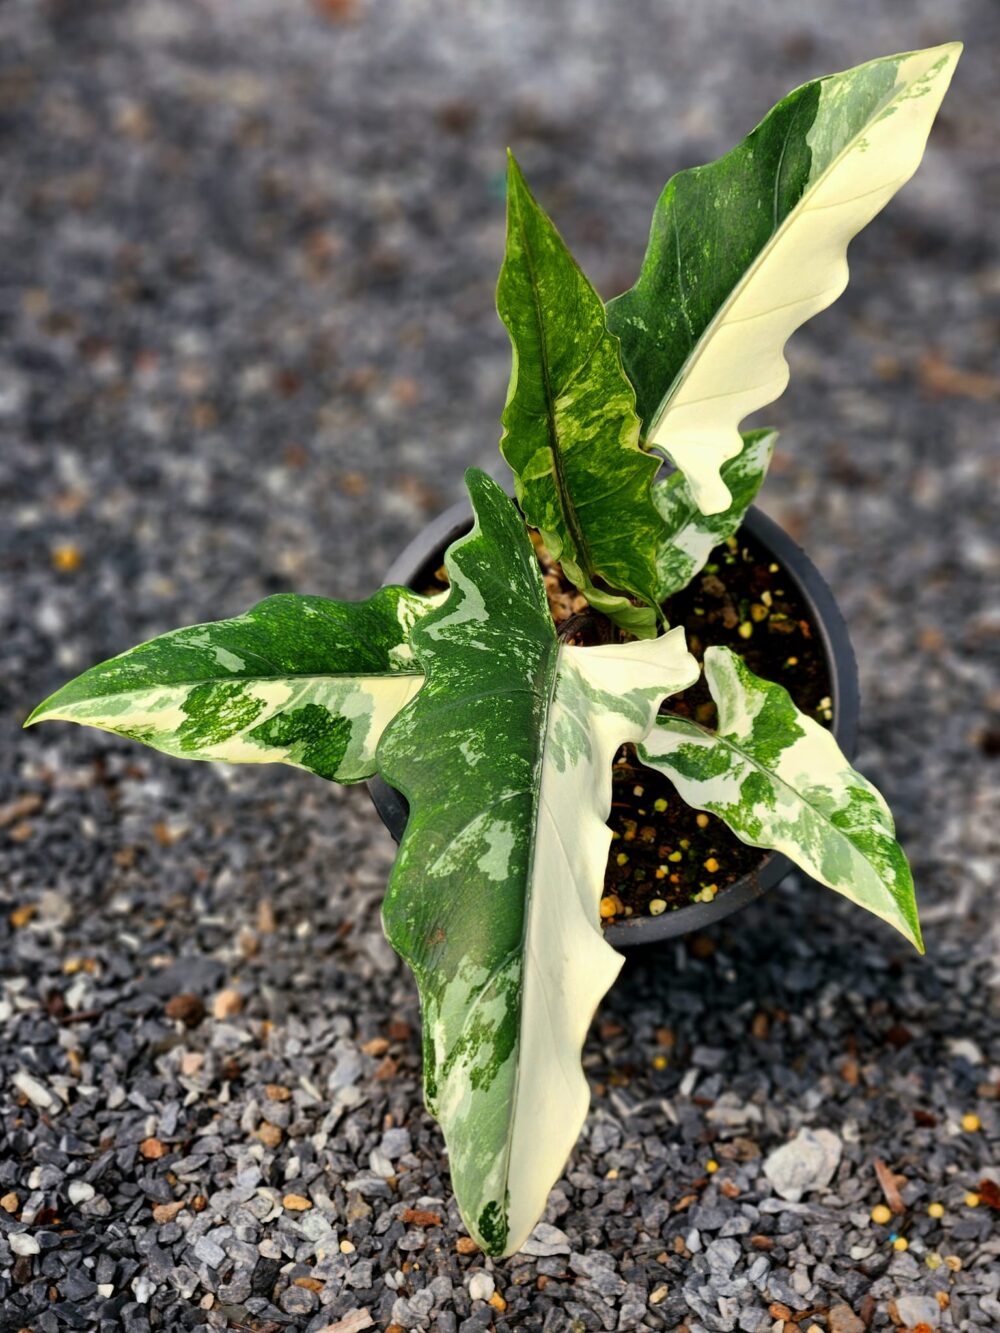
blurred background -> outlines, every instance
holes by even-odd
[[[157,1009],[141,979],[180,957],[196,970],[171,985],[209,992],[239,971],[249,1012],[280,1022],[311,1004],[330,1017],[362,1004],[372,976],[415,1025],[410,984],[382,945],[376,908],[392,850],[361,790],[335,791],[291,770],[187,766],[95,733],[57,725],[22,735],[18,724],[37,701],[89,664],[180,624],[235,614],[276,590],[364,597],[409,538],[461,492],[465,466],[494,465],[510,355],[492,300],[502,252],[504,148],[513,147],[534,190],[603,296],[630,286],[640,263],[653,203],[670,173],[725,152],[792,86],[874,56],[959,38],[967,47],[918,175],[852,246],[849,292],[792,340],[790,390],[759,418],[783,433],[761,504],[803,543],[833,587],[852,630],[863,682],[861,766],[883,785],[915,865],[935,976],[934,950],[952,967],[983,967],[971,1002],[995,1017],[999,718],[997,504],[1000,297],[997,90],[1000,8],[989,0],[911,0],[774,3],[560,0],[482,6],[443,0],[7,0],[0,5],[0,850],[7,964],[14,983],[7,1062],[31,1048],[37,1071],[68,1079],[44,1009],[76,958],[95,960],[73,1004],[127,1014],[130,1033]],[[733,920],[757,966],[773,935],[761,906]],[[105,1078],[145,1077],[154,1058],[146,1034]],[[823,900],[842,942],[878,929]],[[810,917],[791,899],[781,907],[788,930],[808,936]],[[820,985],[856,959],[817,964]],[[262,963],[246,940],[274,933]]]

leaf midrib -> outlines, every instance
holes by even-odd
[[[525,264],[528,271],[529,283],[539,339],[539,349],[548,425],[559,506],[577,556],[576,563],[580,564],[588,576],[588,582],[592,583],[599,573],[594,566],[589,546],[570,498],[569,486],[560,449],[560,438],[556,423],[555,402],[552,386],[543,315],[538,293],[538,284],[520,200],[516,204],[516,217]],[[594,354],[599,341],[598,337],[582,365],[587,364]]]

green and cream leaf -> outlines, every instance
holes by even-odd
[[[379,772],[410,801],[410,815],[382,911],[387,937],[415,973],[423,1009],[425,1099],[444,1129],[455,1195],[470,1233],[488,1253],[516,1251],[535,1224],[582,1127],[590,1096],[580,1065],[582,1043],[597,1004],[620,970],[621,958],[601,937],[599,906],[610,839],[611,768],[616,748],[650,732],[663,697],[692,683],[699,673],[678,628],[655,640],[588,648],[559,645],[533,550],[515,506],[483,473],[466,474],[477,521],[471,533],[453,546],[445,559],[452,586],[446,603],[415,626],[411,642],[427,677],[419,696],[387,727],[378,750]]]
[[[793,331],[840,296],[848,281],[847,246],[917,169],[935,116],[954,71],[962,45],[955,43],[885,58],[807,84],[787,96],[739,146],[712,164],[680,172],[669,181],[657,204],[647,251],[636,286],[609,304],[608,325],[621,338],[624,366],[635,388],[647,447],[661,450],[685,473],[697,503],[707,513],[722,511],[731,503],[719,467],[740,451],[739,422],[783,393],[789,374],[782,348]]]
[[[656,634],[656,550],[662,526],[649,492],[660,460],[641,452],[633,389],[623,371],[617,339],[607,331],[602,301],[580,270],[553,225],[531,195],[513,158],[509,159],[506,252],[497,290],[497,307],[512,341],[513,362],[500,449],[514,472],[518,499],[528,523],[540,531],[549,550],[592,605],[639,638]],[[645,604],[637,608],[625,593]]]
[[[894,834],[893,818],[883,798],[871,783],[850,766],[831,733],[797,710],[786,690],[753,674],[738,656],[722,647],[709,647],[704,656],[707,683],[718,708],[718,730],[714,733],[688,719],[664,713],[638,752],[643,763],[668,775],[689,805],[718,815],[744,843],[782,852],[815,879],[891,924],[922,952],[919,923],[910,868]]]
[[[408,642],[412,628],[437,602],[398,587],[387,587],[360,604],[289,594],[273,595],[239,617],[183,628],[160,636],[92,668],[63,687],[35,710],[26,724],[63,719],[112,732],[181,758],[242,763],[283,762],[343,783],[358,782],[373,775],[375,747],[387,722],[418,692],[423,678]]]
[[[721,474],[731,497],[728,509],[718,513],[704,514],[696,503],[683,473],[678,470],[653,487],[653,498],[665,523],[665,534],[657,551],[658,597],[661,602],[685,587],[704,566],[713,548],[737,532],[762,483],[772,457],[777,434],[769,429],[745,433],[740,454],[722,465]]]

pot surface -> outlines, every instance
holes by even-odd
[[[796,586],[820,637],[831,683],[833,707],[833,734],[848,760],[854,757],[859,713],[859,688],[856,662],[845,623],[829,587],[807,555],[778,524],[753,506],[747,513],[741,529],[772,554]],[[783,879],[793,866],[788,858],[776,852],[762,852],[759,864],[709,902],[692,903],[656,917],[639,915],[604,928],[605,939],[617,949],[627,949],[655,943],[701,929],[744,907]],[[405,549],[388,570],[384,583],[418,588],[430,584],[448,546],[471,528],[471,515],[468,502],[459,502],[432,522]],[[374,805],[393,838],[400,842],[409,811],[405,799],[377,776],[366,783]]]

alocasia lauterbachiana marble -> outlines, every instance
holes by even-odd
[[[599,906],[609,842],[612,756],[627,741],[694,806],[715,813],[747,844],[784,852],[818,881],[854,900],[922,948],[911,877],[884,800],[844,757],[830,734],[797,710],[783,687],[757,678],[732,651],[708,647],[704,671],[720,717],[715,730],[670,712],[670,698],[699,675],[681,630],[664,625],[662,604],[702,569],[714,546],[736,533],[764,477],[775,445],[774,431],[739,431],[744,418],[784,390],[786,338],[844,289],[847,245],[915,170],[961,49],[955,44],[880,60],[807,84],[785,98],[731,154],[673,177],[660,197],[639,281],[605,308],[510,159],[507,242],[497,301],[514,350],[501,449],[513,472],[518,506],[481,471],[466,474],[475,525],[445,553],[449,591],[434,597],[392,586],[357,604],[297,595],[272,596],[242,616],[174,631],[92,668],[54,694],[27,719],[81,721],[182,757],[229,762],[285,762],[347,784],[379,773],[406,795],[412,809],[382,910],[387,936],[415,973],[423,1010],[426,1102],[445,1130],[456,1197],[471,1234],[488,1253],[511,1254],[526,1239],[571,1151],[590,1101],[579,1055],[592,1014],[622,962],[600,933]],[[604,646],[574,647],[557,636],[528,528],[533,526],[609,632]],[[663,455],[677,470],[658,479]]]

